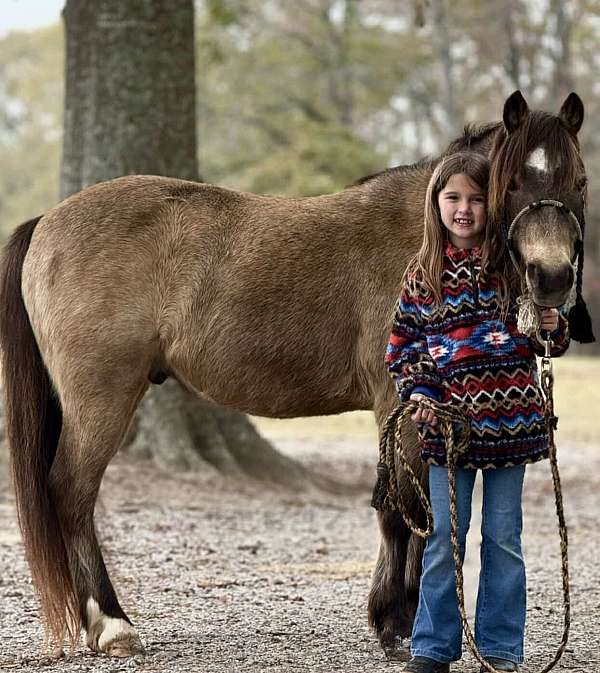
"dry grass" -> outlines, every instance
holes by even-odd
[[[345,435],[353,435],[363,437],[367,440],[372,439],[377,441],[377,430],[373,413],[368,411],[358,411],[326,416],[305,417],[289,419],[276,419],[257,417],[251,417],[252,421],[261,433],[270,437],[296,436],[300,438],[311,437],[323,437]]]
[[[600,445],[600,377],[600,358],[594,357],[572,356],[568,355],[555,361],[554,365],[555,383],[555,407],[556,413],[559,417],[559,432],[558,437],[565,440]]]
[[[576,442],[600,445],[600,424],[595,422],[600,419],[600,358],[570,355],[554,360],[555,384],[555,410],[560,419],[558,441]],[[253,417],[253,421],[261,433],[275,440],[280,437],[294,436],[300,439],[314,437],[324,437],[346,435],[363,438],[367,441],[377,442],[377,431],[372,412],[360,411],[329,416],[289,419],[282,420]]]

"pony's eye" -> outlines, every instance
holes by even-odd
[[[585,188],[587,184],[588,181],[586,176],[581,176],[583,177],[578,178],[576,182],[576,188],[577,190],[581,190]]]

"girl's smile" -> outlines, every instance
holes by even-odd
[[[448,231],[448,237],[451,243],[459,248],[470,248],[481,244],[483,240],[486,221],[486,210],[485,195],[481,188],[476,184],[464,173],[451,175],[443,189],[439,192],[438,203],[442,222]]]

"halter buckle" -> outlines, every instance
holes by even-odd
[[[544,359],[550,359],[551,357],[551,350],[554,344],[552,340],[549,337],[544,339],[544,344],[545,350],[544,355]]]

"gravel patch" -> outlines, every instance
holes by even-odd
[[[94,654],[82,646],[57,662],[42,656],[42,630],[20,542],[11,494],[4,487],[0,492],[0,670],[38,671],[46,666],[62,671],[159,671],[217,673],[329,673],[333,671],[356,673],[401,670],[398,662],[388,662],[366,622],[366,599],[378,544],[376,518],[368,503],[377,447],[364,438],[339,435],[325,438],[276,437],[277,448],[318,470],[365,485],[348,495],[335,496],[316,491],[293,493],[262,485],[188,474],[172,475],[119,455],[106,472],[96,517],[107,563],[124,608],[137,627],[148,652],[127,661]],[[556,670],[600,672],[599,574],[600,458],[592,447],[560,447],[566,515],[569,527],[572,598],[572,627],[568,650]],[[562,632],[562,602],[558,535],[548,462],[527,468],[524,540],[528,571],[528,616],[526,673],[541,670],[554,653]],[[465,570],[472,614],[478,566],[477,521],[472,526]],[[470,653],[451,668],[457,673],[479,670]]]

